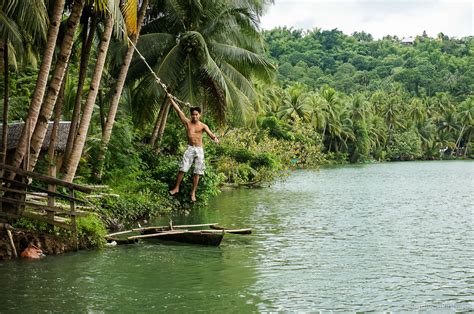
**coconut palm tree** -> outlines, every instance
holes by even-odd
[[[462,130],[459,135],[458,139],[456,143],[456,146],[460,145],[462,139],[465,138],[464,142],[465,146],[463,155],[465,156],[467,153],[469,144],[471,144],[471,136],[473,132],[474,128],[474,97],[471,96],[461,103],[459,107],[458,116],[459,121],[462,126]]]
[[[98,23],[98,15],[91,4],[83,11],[82,33],[81,54],[79,69],[79,76],[74,105],[72,113],[71,123],[64,155],[64,159],[67,160],[71,151],[77,130],[77,126],[80,119],[82,100],[83,89],[85,84],[90,56],[90,54],[93,44]]]
[[[31,41],[39,45],[45,40],[48,22],[48,17],[46,7],[43,1],[30,0],[22,1],[6,1],[2,0],[0,3],[0,37],[3,44],[4,82],[5,84],[3,109],[2,162],[5,163],[6,157],[8,129],[9,91],[9,78],[10,50],[12,50],[14,59],[21,56],[28,58],[28,49],[24,49],[24,46]],[[62,7],[60,9],[59,18],[56,14],[59,10],[55,6],[52,17],[53,24],[55,19],[60,20]],[[40,74],[48,64],[41,65]],[[50,36],[54,37],[54,33]]]
[[[103,10],[105,16],[104,29],[98,51],[97,59],[92,77],[88,95],[83,111],[81,119],[76,136],[75,135],[73,146],[70,154],[65,162],[63,179],[72,183],[72,181],[76,172],[86,139],[95,103],[98,93],[107,54],[111,39],[115,21],[117,20],[113,14],[112,14],[118,6],[119,2],[115,0],[110,0]]]
[[[294,120],[298,119],[305,120],[309,120],[311,111],[307,99],[307,88],[304,84],[298,83],[285,90],[285,95],[282,103],[277,114],[280,119],[289,120]]]
[[[368,123],[371,119],[371,115],[370,104],[359,93],[351,97],[350,106],[351,118],[353,126],[354,140],[351,146],[350,157],[351,162],[356,162],[362,160],[368,156],[370,151],[371,145],[370,140]]]
[[[250,119],[254,114],[252,103],[257,97],[250,80],[252,75],[268,81],[275,69],[261,54],[263,50],[263,42],[257,26],[261,10],[266,1],[228,1],[210,0],[205,2],[197,1],[165,1],[165,5],[156,7],[155,10],[159,10],[159,14],[143,27],[138,46],[159,77],[167,84],[171,92],[183,100],[195,104],[202,104],[205,110],[211,110],[220,121],[226,120],[226,113],[231,113],[235,121]],[[142,75],[146,70],[142,62],[137,58],[132,64],[129,75],[130,79],[141,79],[145,92],[156,99],[162,97],[162,91],[158,89],[152,75]],[[162,121],[166,123],[166,116]]]
[[[144,0],[136,17],[136,11],[138,7],[138,0],[134,0],[132,1],[128,1],[125,7],[124,12],[125,20],[128,26],[131,44],[129,45],[119,72],[112,97],[106,122],[104,127],[99,150],[98,161],[94,174],[98,180],[101,178],[102,174],[106,151],[108,144],[110,140],[115,119],[120,99],[129,67],[131,63],[134,52],[134,47],[137,43],[142,24],[147,10],[149,1]]]
[[[56,65],[49,86],[38,116],[38,101],[41,102],[42,98],[33,100],[29,110],[26,124],[30,126],[23,129],[21,137],[13,158],[12,166],[19,167],[28,149],[27,145],[29,137],[27,130],[34,127],[34,130],[31,139],[30,149],[32,150],[32,164],[28,165],[28,169],[32,169],[31,165],[34,165],[38,157],[41,147],[44,138],[48,127],[48,122],[51,116],[53,107],[56,101],[65,72],[66,66],[68,62],[72,47],[75,31],[79,21],[85,0],[75,0],[70,14],[65,32],[58,56]],[[48,41],[47,45],[54,44]],[[41,89],[37,92],[41,95]],[[44,81],[38,82],[42,85]]]

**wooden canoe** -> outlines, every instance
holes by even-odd
[[[219,246],[223,238],[226,233],[235,234],[251,234],[252,232],[251,228],[239,229],[233,229],[221,227],[215,223],[209,224],[178,225],[142,227],[124,231],[117,232],[106,235],[106,239],[109,241],[115,241],[119,244],[129,244],[134,243],[140,239],[156,239],[166,241],[171,241],[184,243],[197,244],[211,246]],[[121,239],[116,236],[128,234],[133,232],[141,234],[129,236],[125,239]],[[189,230],[189,228],[196,228],[199,227],[209,227],[212,229],[202,230]]]
[[[160,228],[155,229],[147,229],[140,232],[143,236],[138,236],[135,238],[148,239],[156,239],[164,241],[170,241],[184,243],[204,245],[211,246],[219,246],[224,236],[225,231],[215,232],[217,230],[198,230],[194,231],[184,230],[163,230]]]

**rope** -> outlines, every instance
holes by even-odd
[[[144,62],[149,71],[153,76],[154,77],[156,82],[162,87],[164,91],[170,95],[177,103],[180,103],[190,108],[191,106],[189,102],[185,102],[179,99],[175,96],[168,92],[168,88],[164,82],[160,79],[152,68],[149,64],[146,59],[139,50],[130,38],[127,32],[122,25],[118,25],[121,29],[121,30],[125,35],[128,41],[133,47],[135,52],[139,55],[140,59]],[[114,18],[109,8],[107,6],[106,8],[110,16],[110,18]]]

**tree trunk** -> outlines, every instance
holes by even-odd
[[[64,176],[65,181],[72,182],[77,169],[85,142],[90,122],[102,75],[113,28],[113,18],[109,14],[106,19],[103,36],[100,45],[96,63],[87,100],[84,109],[82,117],[70,156],[66,161]]]
[[[87,75],[88,64],[90,53],[92,46],[95,33],[97,26],[98,19],[97,14],[93,13],[89,30],[90,32],[84,31],[83,35],[84,35],[82,43],[81,55],[78,84],[71,122],[71,124],[68,136],[65,153],[64,155],[64,159],[67,160],[71,151],[73,145],[74,139],[77,133],[77,127],[79,123],[80,119],[81,109],[82,95],[83,89]]]
[[[94,172],[94,176],[98,179],[102,178],[102,174],[106,151],[110,140],[115,119],[120,99],[130,64],[134,53],[134,49],[133,45],[129,44],[126,54],[117,79],[116,85],[109,108],[109,111],[105,126],[103,129],[102,137],[99,151],[97,167]],[[137,22],[137,34],[131,36],[131,40],[135,46],[136,45],[147,8],[149,0],[144,0],[140,9]]]
[[[156,144],[155,147],[158,150],[160,148],[166,124],[169,111],[170,107],[170,101],[166,102],[164,110],[163,117],[161,121],[158,133],[158,139]]]
[[[46,45],[35,88],[32,98],[27,118],[25,122],[25,126],[28,125],[32,126],[36,125],[37,120],[45,92],[52,61],[53,59],[56,43],[65,2],[65,0],[56,0],[49,26]],[[27,146],[31,135],[26,132],[27,127],[24,127],[21,134],[14,157],[13,165],[17,167],[21,164],[23,158],[27,150]]]
[[[51,133],[49,146],[48,150],[49,164],[49,175],[52,177],[56,177],[56,149],[57,135],[59,127],[62,109],[64,101],[64,97],[66,81],[66,76],[62,82],[58,97],[54,109],[54,121]]]
[[[167,99],[168,98],[164,97],[163,102],[161,106],[157,117],[156,120],[150,141],[150,145],[153,149],[155,147],[159,132],[159,131],[163,117],[165,108],[166,106]]]
[[[74,38],[74,34],[78,24],[85,1],[86,0],[75,0],[67,25],[64,37],[60,49],[55,69],[49,85],[47,94],[41,107],[40,113],[36,122],[36,126],[32,123],[30,124],[34,130],[31,139],[31,159],[29,165],[29,170],[33,170],[39,155],[44,138],[48,128],[48,122],[51,116],[53,107],[57,99],[58,93],[63,80],[67,63],[68,63],[72,48]],[[19,167],[27,149],[26,147],[18,146],[14,157],[13,166]]]
[[[9,100],[9,65],[8,67],[9,62],[8,49],[8,40],[5,40],[3,44],[4,44],[3,56],[4,70],[4,96],[3,119],[3,124],[2,131],[3,129],[2,138],[2,164],[6,162],[7,149],[8,145],[8,122]]]
[[[48,129],[48,122],[51,117],[52,111],[57,99],[59,90],[64,79],[71,52],[74,39],[74,34],[79,22],[85,4],[85,0],[75,0],[69,19],[68,19],[66,31],[62,42],[60,51],[54,72],[45,99],[41,108],[40,114],[32,135],[31,142],[31,159],[29,165],[29,170],[33,170],[35,166],[41,150],[41,147]]]
[[[99,109],[99,115],[101,130],[101,134],[103,138],[105,128],[106,120],[105,115],[105,111],[103,97],[103,93],[102,89],[99,88],[98,95],[99,101],[98,99]]]

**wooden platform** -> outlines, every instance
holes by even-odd
[[[4,175],[0,176],[0,217],[7,221],[11,221],[23,217],[39,221],[46,222],[52,229],[54,226],[66,229],[71,231],[77,249],[78,247],[78,241],[76,217],[89,215],[90,206],[84,206],[88,204],[86,200],[77,196],[77,192],[88,194],[92,192],[91,188],[68,182],[52,177],[21,169],[0,163],[0,169]],[[15,179],[8,178],[10,173],[16,173]],[[62,191],[66,190],[67,194],[57,190],[59,187]],[[47,190],[44,186],[48,186]]]

